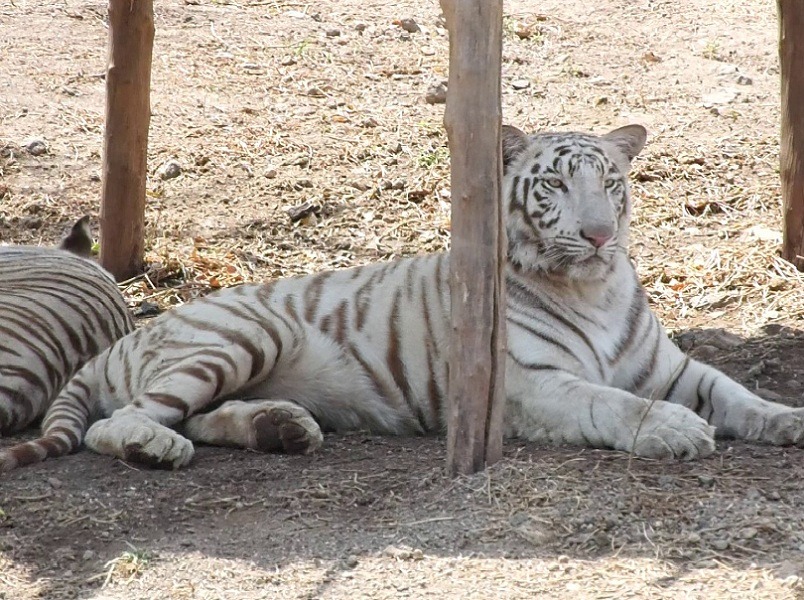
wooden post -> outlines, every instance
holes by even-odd
[[[106,79],[107,99],[103,158],[100,251],[100,263],[119,280],[141,273],[144,253],[144,218],[147,165],[147,145],[150,116],[150,77],[154,31],[153,0],[109,0],[109,46]]]
[[[781,119],[780,168],[783,209],[783,239],[782,256],[800,270],[804,270],[804,3],[800,0],[777,0],[779,24],[779,49],[781,80]]]
[[[501,147],[501,99],[502,0],[441,0],[449,34],[450,54],[448,92],[445,120],[451,155],[451,227],[450,278],[452,330],[450,342],[447,468],[453,474],[473,473],[498,460],[502,453],[502,425],[504,398],[505,312],[503,268],[505,235],[500,199],[502,170]]]

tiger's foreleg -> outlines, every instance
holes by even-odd
[[[661,401],[651,401],[620,389],[591,383],[570,373],[559,370],[525,372],[512,369],[506,375],[507,408],[506,415],[508,433],[535,441],[573,444],[599,448],[610,448],[631,452],[643,457],[694,459],[710,455],[714,450],[714,430],[700,417],[685,407]]]
[[[205,414],[194,415],[183,424],[182,431],[192,441],[221,446],[230,446],[264,452],[282,451],[292,454],[311,454],[323,444],[323,434],[318,424],[307,410],[294,402],[285,400],[250,400],[246,401],[232,400],[226,402],[215,410]]]
[[[698,362],[685,356],[678,350],[677,364],[667,389],[666,400],[686,406],[705,419],[716,428],[718,436],[779,445],[795,445],[804,446],[804,409],[795,409],[776,403],[764,400],[716,369]]]

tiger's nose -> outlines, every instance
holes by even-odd
[[[596,248],[600,248],[613,238],[613,232],[608,228],[591,228],[589,229],[582,229],[580,233],[581,236],[592,244]]]

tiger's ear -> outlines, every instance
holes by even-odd
[[[509,125],[503,125],[501,129],[501,138],[503,166],[504,174],[507,173],[508,167],[527,146],[528,142],[528,137],[524,132],[517,128]]]
[[[636,124],[631,124],[614,130],[602,136],[602,138],[614,143],[627,157],[629,161],[636,157],[643,148],[646,142],[647,136],[647,131],[643,126]]]
[[[87,258],[91,256],[93,242],[90,229],[88,224],[89,216],[87,215],[78,220],[72,227],[70,233],[59,243],[59,248],[67,251],[79,256]]]

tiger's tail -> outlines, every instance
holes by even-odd
[[[92,391],[97,387],[93,383],[95,370],[100,357],[96,357],[79,370],[61,391],[48,410],[42,425],[43,435],[36,439],[11,446],[0,451],[0,473],[43,461],[47,459],[66,455],[76,451],[80,446],[88,427],[90,417],[98,412],[98,395]]]

